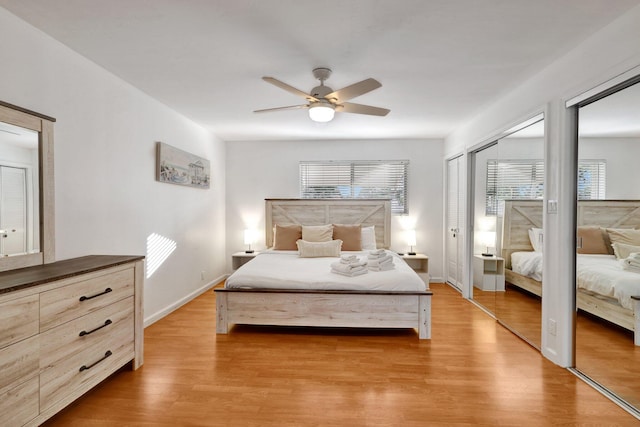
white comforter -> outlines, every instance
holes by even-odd
[[[395,269],[387,271],[370,271],[365,274],[353,277],[344,276],[330,272],[330,264],[336,262],[339,258],[300,258],[297,251],[269,251],[261,253],[230,276],[225,283],[225,287],[230,288],[300,289],[307,290],[351,290],[374,291],[426,291],[426,285],[413,269],[395,253],[388,251],[393,257]],[[362,258],[366,258],[367,252],[352,252]]]
[[[586,290],[596,294],[616,299],[623,307],[632,310],[634,305],[631,296],[640,295],[640,274],[623,269],[621,263],[612,255],[594,255],[578,254],[576,260],[578,288]],[[512,254],[512,271],[542,281],[542,252],[517,252]]]

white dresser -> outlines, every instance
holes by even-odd
[[[126,364],[136,369],[143,364],[143,324],[142,301],[144,271],[143,256],[89,256],[0,273],[0,384],[0,426],[39,425]]]

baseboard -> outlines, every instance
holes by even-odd
[[[432,283],[445,283],[446,281],[441,277],[435,277],[431,276],[429,282]]]
[[[229,275],[223,275],[207,283],[181,299],[149,316],[144,319],[144,326],[145,328],[156,322],[202,294],[211,289],[216,285],[227,278]]]

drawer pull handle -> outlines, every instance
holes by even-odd
[[[80,337],[87,335],[88,335],[101,329],[113,323],[112,322],[110,319],[107,319],[104,323],[104,324],[92,330],[88,331],[82,330],[79,334]]]
[[[79,299],[80,302],[87,300],[92,299],[105,294],[112,292],[112,289],[110,288],[106,288],[105,291],[91,296],[81,296]]]
[[[102,358],[90,365],[84,365],[79,368],[79,372],[82,372],[86,370],[90,369],[99,363],[103,361],[112,355],[112,353],[109,349]]]

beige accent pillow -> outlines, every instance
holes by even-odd
[[[333,224],[333,238],[334,240],[338,239],[343,241],[342,248],[343,251],[362,251],[362,233],[360,224],[355,225],[351,224]]]
[[[326,225],[314,226],[302,226],[302,240],[309,242],[322,242],[331,241],[333,237],[333,227],[331,223]]]
[[[621,229],[607,228],[606,230],[612,243],[621,243],[625,244],[630,245],[640,246],[640,230],[630,229]]]
[[[341,240],[333,240],[326,242],[310,242],[303,240],[298,240],[297,245],[300,257],[340,257],[342,242]]]
[[[597,226],[578,226],[577,233],[578,241],[581,241],[581,248],[576,249],[578,254],[609,254],[609,252],[605,239],[603,230]]]
[[[298,249],[296,244],[297,240],[301,239],[302,235],[302,227],[299,225],[276,225],[275,230],[273,250],[296,250]]]
[[[640,246],[630,245],[622,243],[617,242],[612,244],[616,258],[619,259],[625,259],[629,257],[631,253],[640,253]]]

